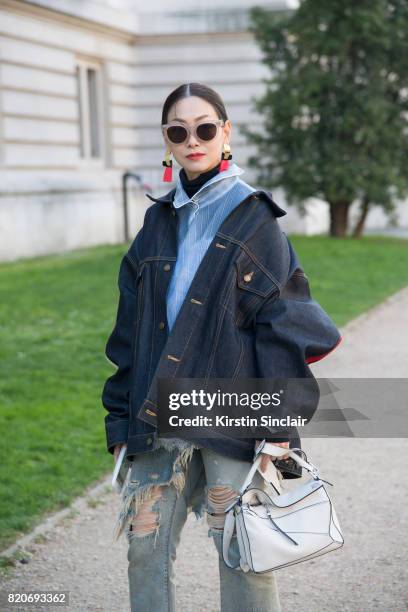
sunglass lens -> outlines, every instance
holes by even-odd
[[[184,127],[180,126],[171,126],[167,128],[167,135],[169,140],[174,143],[177,144],[184,142],[187,136],[187,131]]]
[[[217,125],[212,123],[202,123],[204,124],[200,124],[197,128],[197,135],[201,140],[205,141],[209,141],[213,139],[216,135],[217,131]]]

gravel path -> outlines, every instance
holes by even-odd
[[[277,575],[283,612],[327,612],[362,612],[374,610],[398,612],[408,610],[408,574],[407,520],[408,496],[405,469],[401,456],[407,456],[408,444],[407,439],[333,439],[304,439],[303,446],[313,462],[323,467],[322,476],[335,484],[330,490],[344,534],[345,544],[343,548],[318,559],[277,571]],[[112,544],[113,523],[119,507],[119,497],[109,491],[109,477],[74,503],[72,507],[45,522],[35,532],[17,543],[17,549],[23,552],[26,563],[18,562],[0,582],[1,590],[67,590],[70,594],[70,611],[81,611],[128,612],[126,539]],[[334,353],[311,367],[316,377],[408,377],[408,287],[343,328],[344,340]],[[218,557],[203,518],[199,523],[191,513],[184,529],[176,565],[177,583],[177,612],[219,611],[218,592]],[[15,610],[56,610],[60,608],[6,607],[0,608],[4,612]],[[340,460],[340,467],[334,463]]]

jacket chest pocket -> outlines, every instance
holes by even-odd
[[[235,268],[235,273],[234,284],[231,298],[233,302],[232,306],[235,313],[235,324],[240,327],[245,327],[249,326],[254,316],[265,300],[275,293],[279,294],[279,288],[271,273],[255,261],[245,250],[234,262]]]

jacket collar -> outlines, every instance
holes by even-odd
[[[264,198],[268,202],[272,208],[276,217],[280,217],[285,215],[288,213],[286,211],[277,205],[272,196],[272,192],[263,189],[259,189],[250,194],[254,197]],[[177,185],[167,193],[160,197],[156,198],[145,192],[145,194],[148,198],[154,202],[159,203],[167,204],[174,209],[174,199],[177,189]],[[218,177],[218,175],[208,182],[208,184],[214,179]],[[203,185],[202,189],[205,187]]]
[[[159,198],[155,198],[146,193],[146,196],[153,201],[158,202],[173,203],[174,207],[178,208],[191,201],[196,202],[198,198],[197,197],[201,192],[209,186],[229,177],[237,176],[245,172],[237,164],[232,163],[227,170],[217,174],[209,180],[190,198],[184,191],[180,177],[178,177],[176,185],[170,192]]]
[[[176,190],[174,196],[173,203],[176,208],[179,208],[185,205],[189,202],[193,202],[200,205],[200,200],[205,199],[209,192],[213,191],[212,186],[219,183],[222,181],[232,177],[239,176],[245,172],[236,164],[232,163],[227,170],[218,173],[201,186],[191,198],[185,192],[179,175],[176,186]],[[225,185],[226,189],[228,189],[228,185]]]

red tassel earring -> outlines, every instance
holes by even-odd
[[[219,171],[221,172],[227,170],[229,167],[229,160],[232,159],[232,155],[230,154],[231,148],[230,150],[230,146],[228,143],[224,143],[223,148],[223,152],[221,158],[220,168]]]
[[[170,158],[171,152],[169,148],[167,147],[164,160],[163,159],[162,164],[165,168],[163,175],[163,182],[172,182],[173,178],[172,177],[172,161]]]

